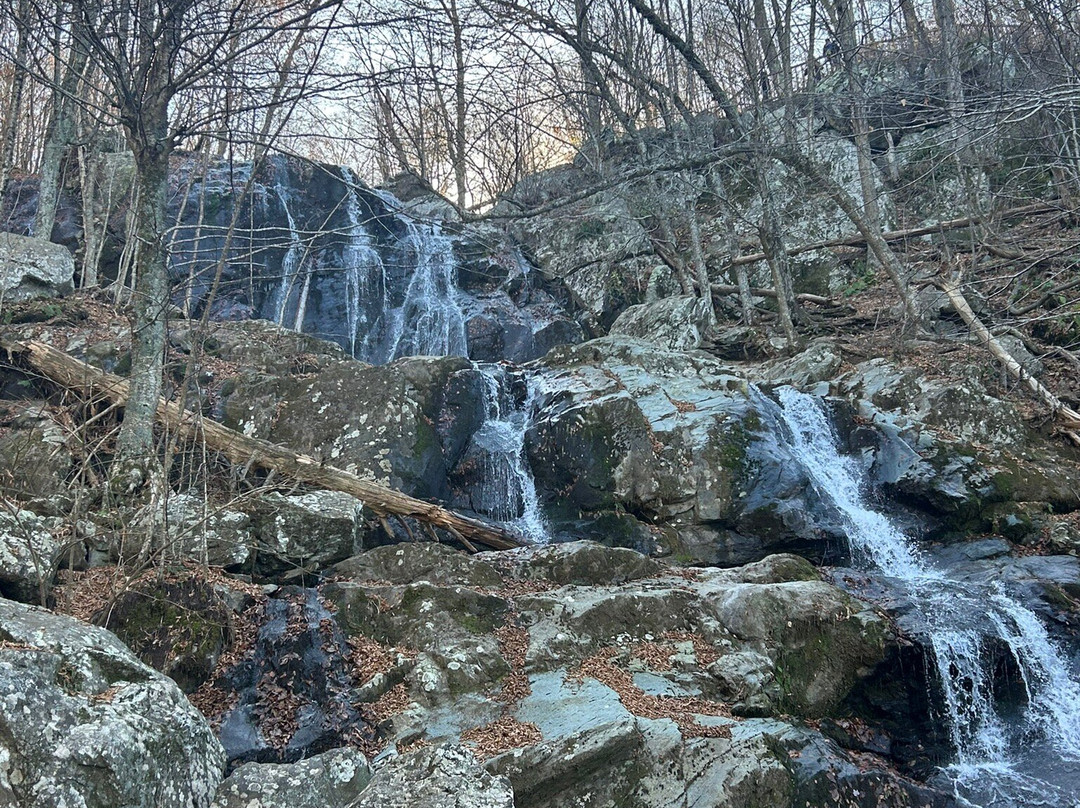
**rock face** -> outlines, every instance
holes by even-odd
[[[383,725],[387,740],[394,745],[433,744],[386,764],[398,791],[414,793],[406,780],[419,770],[443,779],[445,744],[469,743],[490,772],[509,779],[516,808],[602,807],[665,808],[689,797],[694,804],[717,806],[835,806],[824,783],[841,783],[856,805],[945,805],[945,799],[876,764],[862,770],[838,745],[791,717],[842,715],[846,696],[873,671],[891,645],[888,625],[872,610],[824,582],[803,558],[777,555],[739,569],[676,571],[629,550],[577,542],[467,558],[413,543],[372,550],[336,567],[339,575],[356,574],[325,587],[326,596],[337,604],[337,619],[359,644],[410,645],[415,657],[407,662],[389,655],[367,689],[397,687],[396,710]],[[394,790],[376,790],[381,771],[355,806],[399,805]],[[441,806],[437,790],[421,802]]]
[[[0,232],[0,299],[9,304],[40,297],[54,297],[70,293],[73,289],[74,261],[67,248],[41,239]]]
[[[248,763],[241,766],[222,782],[213,803],[213,808],[348,808],[371,781],[372,773],[365,757],[358,750],[341,748],[308,758],[295,764],[268,764]]]
[[[279,158],[267,161],[253,177],[248,197],[239,195],[251,175],[251,165],[179,163],[170,178],[180,237],[170,268],[177,303],[197,313],[205,301],[225,244],[224,235],[237,207],[244,209],[239,221],[252,224],[233,235],[213,313],[220,319],[264,318],[293,329],[323,336],[359,358],[380,363],[404,354],[457,353],[483,360],[528,360],[543,354],[555,343],[580,340],[580,329],[559,304],[559,289],[529,269],[514,246],[497,229],[465,226],[449,217],[437,224],[411,217],[391,194],[370,189],[344,168]],[[444,304],[456,337],[436,351],[394,328],[421,310],[430,313]],[[418,197],[409,201],[412,214],[432,211]]]
[[[18,808],[52,808],[63,805],[78,808],[208,808],[221,777],[225,760],[222,748],[205,721],[170,680],[138,661],[111,633],[35,608],[0,600],[0,774],[0,802]]]
[[[644,549],[660,546],[683,560],[736,565],[757,559],[769,552],[789,550],[820,557],[835,549],[837,534],[826,513],[817,508],[804,475],[760,398],[737,372],[705,355],[663,351],[653,344],[621,336],[613,336],[554,351],[543,360],[536,384],[549,393],[528,434],[527,448],[540,496],[554,522],[574,534]],[[661,528],[660,532],[646,527],[644,521]]]

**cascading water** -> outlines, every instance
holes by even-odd
[[[280,282],[273,299],[273,309],[276,323],[283,327],[291,327],[298,331],[302,329],[304,312],[310,278],[306,276],[301,288],[297,288],[297,280],[304,263],[303,244],[293,215],[289,207],[287,190],[279,184],[274,188],[285,214],[289,230],[289,245],[282,260]],[[292,318],[288,317],[290,299],[297,295]]]
[[[351,355],[361,358],[370,359],[384,324],[383,319],[391,308],[385,264],[361,218],[359,201],[356,191],[357,180],[349,169],[342,167],[342,175],[347,191],[345,210],[348,221],[347,240],[342,252],[342,257],[346,283],[346,316]]]
[[[960,583],[926,560],[885,515],[868,506],[862,491],[866,486],[863,472],[853,459],[840,455],[828,417],[817,399],[790,388],[779,389],[780,408],[762,395],[759,403],[785,426],[810,479],[822,497],[833,504],[841,516],[855,561],[875,567],[892,587],[904,591],[925,624],[950,735],[958,760],[945,770],[963,803],[991,806],[1076,805],[1080,795],[1080,689],[1068,665],[1037,616],[997,585]],[[995,648],[1006,647],[1023,679],[1027,703],[1019,720],[1003,718],[996,703],[993,664]],[[1063,785],[1057,771],[1069,768],[1071,785]]]
[[[442,233],[438,224],[422,226],[406,218],[407,234],[397,248],[410,257],[413,268],[401,306],[390,313],[390,325],[387,336],[387,359],[407,355],[468,356],[468,349],[465,330],[465,318],[456,281],[456,266],[451,239]]]
[[[547,542],[550,535],[540,507],[533,477],[525,456],[525,437],[538,403],[538,392],[527,376],[522,379],[526,390],[522,401],[517,401],[512,390],[512,382],[505,366],[479,363],[475,365],[484,380],[483,402],[486,416],[482,426],[472,435],[472,447],[482,457],[482,477],[473,494],[473,506],[476,511],[504,524],[530,541]]]

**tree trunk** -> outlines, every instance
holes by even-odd
[[[134,329],[132,339],[132,387],[119,439],[120,459],[147,468],[154,450],[153,433],[154,413],[161,393],[163,361],[166,333],[166,317],[169,300],[164,234],[166,229],[166,197],[169,160],[167,106],[154,111],[144,110],[144,122],[153,142],[147,143],[132,142],[136,167],[136,208],[134,212],[134,232],[130,235],[138,244],[135,288],[132,300],[134,311]]]
[[[59,196],[62,173],[73,138],[75,127],[75,101],[87,59],[87,52],[76,35],[71,41],[71,55],[59,87],[54,89],[52,119],[43,152],[38,209],[35,217],[34,234],[46,240],[51,239]]]
[[[15,147],[22,107],[23,92],[27,75],[27,60],[29,56],[29,15],[28,0],[20,0],[14,22],[17,32],[17,43],[12,67],[11,92],[4,114],[2,129],[0,136],[0,201],[5,197],[14,161]]]

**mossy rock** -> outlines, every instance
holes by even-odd
[[[96,615],[93,621],[111,630],[144,662],[172,678],[185,693],[192,693],[210,677],[220,656],[231,642],[232,630],[229,610],[210,584],[194,575],[184,574],[164,580],[144,580],[119,596],[113,604]]]

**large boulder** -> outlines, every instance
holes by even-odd
[[[740,373],[703,354],[660,350],[655,344],[622,336],[611,336],[551,352],[543,361],[535,384],[549,393],[528,434],[526,446],[542,504],[546,505],[558,531],[642,549],[661,549],[684,561],[711,564],[739,564],[758,559],[769,552],[792,551],[820,557],[841,542],[828,510],[820,508],[800,463],[770,413],[774,406],[750,386]]]
[[[508,778],[487,772],[476,762],[469,750],[454,746],[440,746],[421,750],[405,755],[391,757],[378,767],[371,782],[349,808],[412,808],[417,805],[426,808],[515,808],[514,794]]]
[[[701,347],[705,335],[712,323],[711,310],[707,301],[695,296],[678,296],[659,299],[654,302],[630,306],[621,313],[609,329],[609,333],[639,338],[654,343],[666,350],[686,350]]]
[[[40,602],[43,590],[47,591],[50,586],[65,546],[57,535],[61,520],[39,516],[29,511],[17,509],[11,510],[0,508],[0,596],[31,602]]]
[[[46,240],[4,232],[0,232],[0,300],[7,304],[43,297],[53,297],[70,293],[73,289],[74,261],[70,252],[64,247]]]
[[[292,764],[247,763],[239,767],[221,783],[212,808],[348,808],[370,782],[372,777],[371,769],[364,755],[356,749],[338,748]]]
[[[18,808],[119,808],[208,808],[219,783],[225,761],[223,750],[208,724],[171,680],[137,660],[111,632],[36,608],[0,600],[0,762],[0,803]]]

